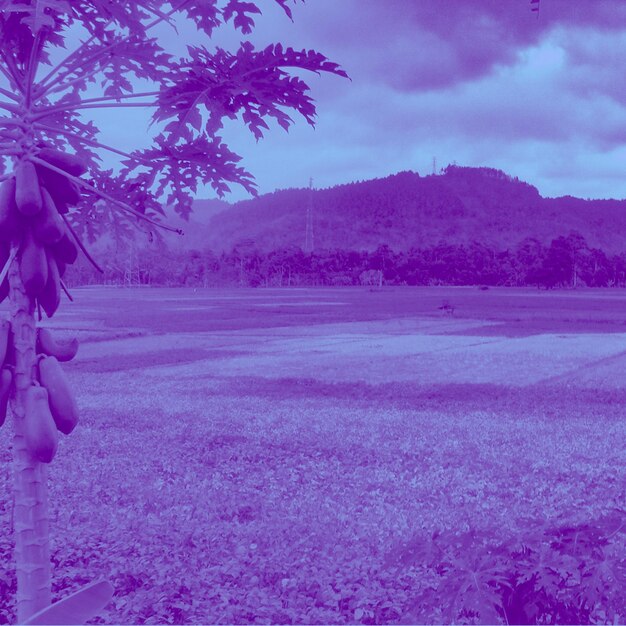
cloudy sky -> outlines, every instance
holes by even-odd
[[[542,0],[539,16],[530,11],[530,0],[308,0],[295,6],[293,23],[269,0],[258,1],[265,9],[252,40],[260,45],[278,42],[298,48],[314,48],[342,66],[352,81],[331,75],[307,77],[319,110],[316,130],[300,119],[288,134],[276,126],[260,143],[239,126],[229,126],[226,137],[230,146],[244,157],[243,163],[255,176],[262,193],[285,187],[305,187],[312,176],[316,187],[384,176],[403,170],[414,170],[423,175],[432,173],[434,157],[437,169],[455,161],[459,165],[496,167],[533,184],[546,196],[570,195],[595,198],[626,197],[626,88],[622,71],[626,64],[626,2],[622,0]],[[118,112],[93,113],[106,139],[129,148],[146,144],[148,113],[130,109],[121,125]],[[193,27],[182,27],[178,37],[169,29],[162,30],[169,50],[185,54],[185,44],[199,41]],[[235,46],[242,36],[223,32],[217,41],[224,46]],[[246,197],[244,192],[235,192],[230,201]]]
[[[273,35],[295,45],[314,47],[345,67],[353,82],[330,76],[310,82],[318,103],[319,120],[315,132],[302,123],[287,135],[278,131],[260,145],[237,140],[263,191],[285,186],[303,186],[311,175],[316,185],[325,186],[346,181],[382,176],[408,168],[423,174],[431,173],[435,156],[438,168],[455,161],[460,165],[497,167],[536,185],[543,195],[575,195],[583,197],[626,197],[626,89],[623,72],[626,61],[626,3],[620,0],[542,0],[539,16],[531,12],[529,0],[312,0],[297,8],[293,25],[273,13],[260,23],[263,36]]]
[[[575,195],[583,197],[626,197],[626,89],[623,72],[626,64],[626,3],[621,0],[542,0],[539,16],[531,12],[529,0],[310,0],[296,9],[294,24],[269,10],[259,25],[260,37],[281,39],[295,46],[316,48],[345,67],[353,82],[330,76],[310,81],[319,107],[316,131],[301,123],[288,134],[277,131],[257,146],[238,137],[236,143],[264,192],[280,186],[305,186],[309,176],[320,186],[385,175],[406,169],[431,174],[435,156],[438,168],[455,161],[460,165],[497,167],[536,185],[543,195]]]

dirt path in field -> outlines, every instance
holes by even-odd
[[[518,388],[535,385],[619,389],[626,385],[621,374],[626,364],[626,328],[622,324],[620,294],[539,294],[506,290],[484,293],[470,289],[448,290],[459,311],[453,317],[439,312],[440,301],[449,293],[437,289],[392,291],[383,294],[351,290],[209,290],[196,293],[191,290],[82,290],[76,304],[64,307],[52,321],[43,321],[62,337],[76,335],[82,344],[77,360],[69,366],[77,373],[125,372],[140,368],[151,377],[190,377],[231,379],[254,376],[276,381],[285,378],[318,380],[325,383],[408,384],[489,384]]]

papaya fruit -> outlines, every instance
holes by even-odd
[[[10,322],[7,319],[0,324],[0,367],[4,363],[9,343],[9,336],[11,328]]]
[[[12,375],[11,369],[3,368],[0,372],[0,426],[2,426],[6,418],[8,403],[11,389]]]
[[[15,201],[18,211],[28,217],[35,215],[42,209],[42,199],[38,174],[33,162],[24,160],[19,162],[15,169]]]
[[[42,291],[47,283],[48,275],[48,266],[45,248],[35,240],[31,231],[29,230],[26,235],[24,245],[19,262],[20,269],[20,273],[26,293],[32,297],[38,296]]]
[[[56,260],[71,265],[76,261],[78,254],[78,248],[67,232],[66,231],[62,238],[56,243],[51,245],[50,248],[54,255]]]
[[[38,300],[40,305],[44,310],[48,318],[52,317],[58,308],[61,300],[61,292],[60,277],[57,264],[52,253],[47,251],[46,252],[48,267],[48,278],[45,286],[39,295]]]
[[[13,331],[10,326],[9,328],[7,344],[6,353],[3,364],[4,367],[10,366],[13,367],[15,366],[15,358],[14,335]]]
[[[33,231],[36,238],[39,242],[49,245],[58,242],[66,232],[65,225],[50,194],[46,188],[42,187],[41,191],[43,204],[41,212],[34,218],[33,227]]]
[[[55,199],[55,203],[58,213],[64,215],[68,213],[69,211],[69,207],[67,203],[63,200],[59,198]]]
[[[73,181],[68,181],[68,188],[66,191],[64,196],[59,199],[64,202],[68,205],[73,206],[79,204],[82,198],[81,193],[81,188]]]
[[[10,241],[16,238],[22,229],[21,219],[15,201],[15,195],[16,185],[15,178],[11,177],[0,184],[0,241]]]
[[[74,395],[71,390],[66,377],[58,360],[52,356],[44,356],[39,361],[38,366],[40,383],[47,392],[50,411],[57,428],[61,433],[70,434],[78,422],[78,409]]]
[[[55,357],[59,362],[66,362],[72,360],[77,354],[79,346],[78,340],[74,337],[68,342],[59,342],[55,340],[49,330],[42,327],[38,327],[37,331],[36,350],[37,354],[42,354]]]
[[[28,451],[34,458],[43,463],[50,463],[56,454],[58,443],[58,435],[48,402],[48,392],[44,387],[32,385],[26,390],[25,399],[24,434]]]
[[[88,168],[84,161],[75,155],[71,154],[52,148],[42,148],[37,154],[38,157],[59,168],[75,176],[79,176],[87,172]]]
[[[73,206],[79,203],[81,199],[80,190],[76,184],[63,175],[44,167],[37,165],[37,171],[42,183],[52,196],[57,207],[65,205]]]

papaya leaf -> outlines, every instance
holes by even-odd
[[[199,183],[211,186],[220,197],[230,190],[229,183],[239,184],[251,194],[256,193],[256,187],[250,174],[237,164],[242,158],[229,150],[219,137],[200,137],[181,145],[172,145],[161,136],[155,139],[156,147],[131,153],[141,159],[142,163],[128,159],[122,163],[125,167],[120,174],[126,175],[136,168],[142,165],[149,168],[151,180],[158,182],[154,197],[161,197],[169,188],[170,192],[166,204],[175,206],[175,211],[184,218],[188,217],[191,207],[191,191],[196,191]],[[145,166],[145,161],[153,164]]]
[[[96,616],[112,599],[114,590],[110,583],[106,581],[98,581],[85,586],[74,593],[37,613],[24,622],[25,625],[70,625],[83,624],[88,620]]]
[[[224,118],[235,119],[238,115],[258,140],[263,136],[263,131],[268,128],[266,118],[273,118],[283,129],[288,129],[293,121],[283,109],[292,109],[301,114],[309,124],[313,125],[316,112],[311,98],[307,95],[308,87],[302,80],[287,73],[284,67],[294,67],[317,73],[324,71],[347,77],[343,70],[322,55],[313,51],[297,52],[291,48],[283,49],[280,44],[272,45],[261,51],[256,50],[250,42],[243,42],[235,54],[220,48],[213,53],[201,46],[188,46],[189,58],[183,59],[177,67],[173,84],[162,90],[158,98],[159,107],[153,115],[152,122],[164,122],[175,118],[176,123],[166,126],[170,141],[175,142],[181,139],[188,141],[193,137],[192,130],[199,118],[191,111],[203,105],[209,115],[205,130],[210,136],[222,127]]]
[[[29,27],[32,33],[36,34],[44,28],[54,28],[56,24],[52,14],[64,14],[72,12],[70,4],[67,0],[32,0],[31,4],[15,3],[6,2],[0,6],[0,13],[9,13],[13,12],[21,14],[26,14],[21,17],[21,22]]]
[[[288,17],[293,20],[293,17],[292,12],[288,4],[288,0],[275,0],[278,4],[283,10]],[[294,4],[295,2],[297,0],[294,0]]]
[[[241,0],[229,0],[226,6],[223,10],[223,18],[226,23],[233,19],[234,26],[244,34],[250,34],[255,26],[254,20],[250,14],[261,14],[260,8],[251,2],[245,2]]]
[[[173,16],[178,13],[192,20],[200,30],[209,35],[217,28],[228,24],[249,35],[262,8],[256,0],[180,0],[172,4],[143,0],[131,3],[106,0],[72,3],[67,0],[0,1],[0,35],[4,50],[16,63],[10,74],[14,90],[24,92],[23,82],[29,78],[30,47],[35,32],[44,32],[44,44],[64,45],[66,29],[79,22],[89,36],[57,63],[30,91],[34,106],[28,114],[36,126],[35,142],[48,142],[61,149],[67,146],[88,163],[93,178],[99,166],[96,146],[108,147],[95,141],[98,131],[92,121],[83,121],[82,110],[103,106],[156,106],[151,122],[161,124],[152,149],[125,156],[120,180],[111,182],[120,193],[124,191],[122,180],[138,180],[130,173],[140,167],[144,194],[154,193],[155,199],[165,197],[180,215],[187,216],[191,207],[191,198],[200,185],[209,185],[219,197],[228,192],[231,184],[239,184],[251,194],[257,192],[251,175],[239,165],[240,157],[228,149],[219,135],[225,119],[239,120],[260,140],[273,121],[286,130],[294,123],[290,111],[298,112],[312,126],[317,112],[306,83],[293,73],[293,69],[347,76],[341,68],[316,51],[297,50],[276,43],[258,51],[247,40],[233,53],[200,45],[188,48],[188,56],[178,60],[161,47],[163,41],[150,36],[149,29],[163,22],[175,27]],[[155,83],[149,95],[157,94],[157,101],[120,102],[133,94],[133,77]],[[94,215],[87,203],[95,201],[87,192],[77,210],[86,212],[84,227],[95,232]],[[98,85],[104,94],[83,103],[83,91]],[[145,196],[140,204],[146,215],[158,213]],[[286,15],[292,18],[289,0],[274,0]],[[50,62],[42,48],[41,61]]]

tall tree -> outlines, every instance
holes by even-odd
[[[239,0],[135,0],[0,0],[0,146],[0,268],[0,299],[11,298],[10,322],[2,326],[0,400],[10,399],[14,428],[15,555],[17,574],[17,617],[20,624],[51,604],[46,469],[56,450],[56,428],[68,434],[76,423],[75,405],[57,361],[71,357],[72,346],[58,346],[49,335],[38,333],[35,316],[37,306],[51,318],[59,305],[64,267],[74,262],[80,249],[89,258],[83,239],[91,241],[105,230],[129,237],[134,227],[153,235],[157,228],[173,230],[163,222],[165,203],[186,219],[199,184],[210,185],[220,197],[235,183],[255,194],[254,178],[239,164],[241,158],[225,145],[220,135],[225,119],[241,121],[260,140],[272,120],[286,130],[294,122],[289,112],[298,113],[312,126],[317,113],[307,85],[293,70],[347,74],[319,52],[294,49],[277,44],[258,50],[247,39],[234,51],[206,46],[216,30],[230,25],[246,36],[253,31],[261,3]],[[83,118],[90,110],[111,107],[125,109],[138,106],[152,112],[153,142],[150,148],[128,152],[99,140],[95,122]],[[167,52],[153,34],[156,26],[168,24],[176,31],[175,17],[192,21],[200,34],[201,43],[187,46],[187,56],[179,58]],[[101,150],[123,158],[119,173],[101,168]],[[63,55],[70,31],[82,29],[87,34],[78,46]],[[289,0],[274,0],[288,18],[292,17]],[[53,65],[53,50],[63,58]],[[102,588],[90,589],[94,600]],[[49,620],[63,618],[48,612]],[[69,602],[56,611],[76,605]]]

